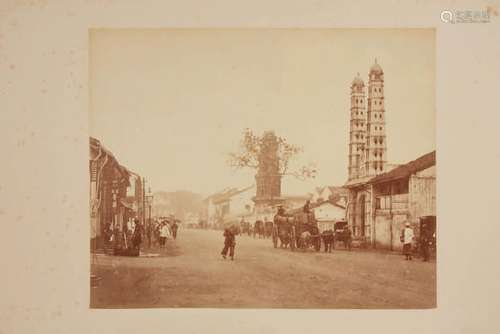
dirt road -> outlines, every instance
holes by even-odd
[[[152,258],[135,258],[98,256],[91,270],[102,278],[100,285],[91,289],[91,307],[102,308],[189,307],[303,308],[428,308],[436,306],[436,270],[434,262],[424,263],[419,260],[405,261],[402,256],[365,251],[347,251],[340,249],[330,254],[310,252],[293,252],[283,249],[274,249],[270,240],[261,240],[243,236],[237,238],[235,261],[223,260],[219,253],[223,245],[222,231],[181,230],[178,239],[170,242],[162,257]]]

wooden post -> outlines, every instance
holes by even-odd
[[[145,202],[145,182],[146,182],[144,177],[143,176],[142,189],[143,187],[142,192],[142,225],[144,228],[145,224],[145,218],[146,220],[145,211],[145,207],[146,209]]]
[[[372,211],[373,209],[372,216],[372,232],[373,248],[376,249],[376,218],[377,202],[377,198],[375,190],[376,185],[372,185],[372,196],[371,194],[372,200]]]
[[[389,198],[390,202],[390,249],[392,252],[393,248],[393,213],[392,209],[393,199],[393,185],[394,184],[390,183],[390,194]]]

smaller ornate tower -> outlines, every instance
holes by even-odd
[[[349,146],[348,169],[348,179],[351,180],[360,177],[359,168],[360,168],[365,148],[366,136],[366,127],[365,96],[364,82],[360,77],[358,72],[351,85],[351,103],[350,126]]]
[[[279,172],[278,146],[279,146],[277,138],[273,131],[266,131],[263,136],[262,141],[262,145],[259,157],[259,164],[258,171],[255,177],[256,181],[256,196],[254,199],[257,209],[267,206],[271,206],[281,202],[281,176]]]
[[[384,72],[375,59],[375,63],[371,68],[369,73],[368,94],[367,133],[365,156],[365,167],[366,175],[370,176],[377,175],[384,172],[386,168],[386,146],[385,123],[384,87]]]

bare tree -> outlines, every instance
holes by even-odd
[[[267,155],[274,150],[267,150],[265,145],[268,145],[264,139],[264,136],[257,136],[252,130],[247,128],[243,132],[243,136],[240,143],[239,151],[229,153],[228,164],[237,169],[245,168],[258,169],[263,160],[269,158]],[[278,165],[276,169],[278,174],[282,176],[292,176],[298,179],[304,180],[316,177],[317,171],[315,167],[311,164],[302,167],[296,170],[290,170],[290,162],[301,153],[303,152],[303,148],[293,144],[288,143],[285,138],[276,136],[277,142],[276,152]]]

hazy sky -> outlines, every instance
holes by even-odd
[[[254,182],[253,171],[233,171],[226,163],[227,152],[237,150],[243,129],[248,127],[259,133],[267,129],[274,129],[277,135],[286,137],[289,142],[301,145],[305,151],[296,161],[296,165],[315,163],[319,173],[315,180],[306,182],[286,178],[283,182],[284,193],[296,194],[308,191],[315,185],[342,185],[347,180],[347,165],[350,99],[350,84],[358,71],[367,84],[368,71],[376,57],[384,72],[385,80],[386,131],[389,163],[404,163],[435,149],[435,35],[432,29],[403,29],[399,30],[367,29],[275,29],[154,29],[148,30],[106,29],[92,31],[90,37],[89,71],[90,103],[90,135],[98,139],[115,154],[121,164],[146,177],[153,190],[191,190],[205,195],[229,186],[245,186]]]

